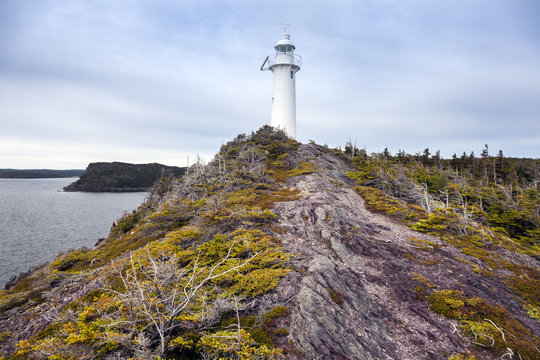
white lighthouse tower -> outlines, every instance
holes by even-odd
[[[296,72],[300,70],[301,56],[294,54],[295,47],[290,40],[290,36],[285,28],[283,33],[275,46],[276,52],[274,55],[267,56],[260,70],[268,70],[272,71],[274,75],[272,101],[271,126],[285,131],[288,136],[295,138],[296,134],[296,107],[295,82]]]

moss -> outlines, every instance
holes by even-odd
[[[305,162],[302,162],[296,167],[288,171],[287,176],[289,177],[293,177],[312,173],[316,171],[315,165],[313,163],[304,161]]]
[[[28,295],[28,293],[14,293],[12,294],[5,294],[0,297],[0,313],[22,305],[26,303],[30,299]]]
[[[272,334],[276,337],[283,337],[288,335],[289,333],[288,329],[282,327],[280,328],[273,330]]]
[[[281,278],[287,274],[289,270],[278,268],[276,269],[255,269],[244,276],[242,276],[236,284],[231,286],[228,291],[243,295],[249,297],[254,297],[268,292],[277,286]]]
[[[274,340],[273,333],[268,332],[267,330],[260,327],[258,327],[251,330],[250,333],[253,339],[259,344],[263,345],[270,346],[273,344]]]
[[[227,206],[232,207],[240,205],[256,205],[256,200],[258,195],[256,189],[250,187],[250,188],[238,190],[239,191],[229,192],[225,194],[226,198],[226,202]]]
[[[279,319],[284,317],[288,315],[289,311],[286,307],[282,306],[276,306],[271,310],[266,313],[261,317],[259,325],[254,327],[251,331],[254,340],[255,340],[260,344],[271,346],[275,344],[277,338],[288,335],[288,330],[282,327],[278,327]]]
[[[518,276],[514,276],[507,280],[507,284],[526,301],[536,307],[540,307],[540,278],[536,272],[535,276],[530,276],[525,273]]]
[[[55,260],[51,265],[52,269],[62,272],[77,273],[97,268],[102,266],[112,260],[129,251],[143,246],[152,240],[152,238],[142,237],[132,237],[124,236],[119,239],[110,243],[106,243],[96,249],[88,250],[78,250],[69,252]]]
[[[199,240],[203,234],[200,228],[193,226],[187,226],[177,230],[168,233],[165,237],[166,240],[173,244],[171,245],[184,247],[186,244],[189,245]]]
[[[9,339],[13,337],[13,335],[12,333],[7,331],[2,331],[4,332],[0,332],[0,343],[2,343]]]
[[[315,165],[308,161],[303,161],[296,167],[291,169],[284,166],[283,161],[279,162],[267,162],[267,166],[270,174],[278,183],[284,183],[289,178],[297,176],[310,174],[316,171]]]
[[[490,271],[486,269],[485,269],[481,266],[463,258],[457,256],[456,260],[457,260],[464,263],[469,265],[472,271],[478,274],[488,277],[495,277],[496,275]],[[473,252],[469,252],[470,255]]]
[[[271,310],[264,315],[264,322],[263,324],[267,326],[271,326],[275,321],[277,319],[281,317],[288,316],[289,312],[288,308],[283,306],[276,306]]]
[[[403,252],[401,253],[403,257],[411,261],[412,260],[414,260],[414,255],[408,252]]]
[[[411,206],[411,205],[400,201],[386,194],[380,190],[374,188],[363,186],[355,186],[355,189],[358,194],[362,196],[366,203],[366,209],[372,212],[385,214],[402,222],[409,225],[414,223],[414,220],[426,218],[425,212],[420,208]]]
[[[49,325],[44,329],[40,331],[35,335],[34,339],[36,340],[40,340],[55,336],[63,327],[63,324],[59,322],[53,322],[53,323]]]
[[[460,257],[459,257],[454,258],[458,261],[472,266],[473,264],[472,262],[464,258]]]
[[[540,322],[540,310],[537,308],[529,304],[525,304],[524,307],[528,314],[531,318],[536,320]]]
[[[460,319],[464,317],[465,307],[464,297],[465,297],[464,293],[460,291],[448,290],[442,290],[440,291],[431,293],[429,296],[428,301],[432,310],[447,317],[456,319]]]
[[[65,273],[77,273],[98,268],[107,264],[111,261],[132,250],[138,249],[152,241],[158,239],[168,233],[184,226],[189,219],[204,205],[204,201],[190,201],[185,199],[168,203],[146,216],[142,216],[142,210],[124,216],[112,230],[108,237],[95,248],[71,251],[57,258],[51,265],[52,269]]]
[[[472,245],[462,249],[462,253],[479,259],[482,260],[488,260],[492,254],[478,246],[474,245]]]
[[[436,211],[430,214],[429,214],[427,218],[418,220],[418,221],[410,227],[414,230],[421,232],[434,233],[438,233],[448,228],[446,221],[446,219],[443,213],[438,211]]]
[[[256,205],[263,209],[271,209],[276,202],[283,202],[292,201],[296,200],[300,198],[300,190],[295,188],[281,188],[271,192],[263,192],[259,194],[256,201]]]
[[[472,355],[460,353],[459,354],[455,354],[450,356],[448,359],[449,360],[476,360],[476,356]]]
[[[71,251],[62,256],[57,259],[51,264],[51,268],[63,272],[69,270],[75,271],[87,268],[96,252],[86,249],[84,250],[77,250]]]
[[[205,353],[209,355],[213,358],[220,359],[233,358],[241,360],[258,359],[274,359],[281,356],[282,350],[264,345],[258,346],[250,334],[242,329],[238,331],[219,331],[214,334],[203,336],[200,341],[200,346],[204,349]]]
[[[409,240],[422,251],[430,251],[434,249],[434,248],[433,244],[429,241],[422,239],[414,237],[410,237]]]
[[[424,287],[420,285],[417,285],[414,289],[417,295],[417,297],[420,301],[424,301],[426,298],[426,292]]]
[[[328,292],[332,301],[338,305],[340,305],[340,307],[343,303],[344,297],[343,293],[330,287],[325,288]]]
[[[255,327],[258,320],[258,316],[254,315],[249,316],[245,316],[241,314],[237,314],[236,311],[230,310],[232,311],[228,311],[222,315],[218,325],[216,327],[221,330],[225,330],[229,328],[238,324],[238,320],[240,320],[240,326],[243,328],[250,329]]]
[[[239,225],[248,226],[252,226],[264,224],[268,224],[277,216],[268,209],[262,209],[258,207],[238,205],[232,208],[222,208],[217,210],[201,212],[200,216],[203,220],[205,225],[216,225],[224,229],[234,228]]]
[[[426,278],[423,276],[419,274],[413,272],[413,273],[408,274],[412,277],[412,279],[419,282],[424,285],[426,285],[428,283]]]
[[[454,236],[445,238],[449,243],[461,249],[462,253],[473,257],[480,260],[492,269],[498,269],[503,267],[504,262],[496,252],[488,250],[488,245],[480,243],[469,236],[464,236],[458,237]],[[483,275],[490,276],[494,275],[490,270],[480,266],[470,261],[458,256],[457,260],[470,265],[473,270]]]
[[[429,259],[420,261],[417,262],[421,265],[429,266],[433,266],[439,263],[439,261],[437,260],[432,259]]]
[[[62,313],[69,312],[81,312],[86,304],[95,303],[99,298],[108,293],[105,289],[96,289],[91,291],[85,295],[79,298],[62,309]]]

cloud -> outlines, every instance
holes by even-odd
[[[380,151],[385,147],[415,152],[427,147],[440,148],[444,156],[471,150],[480,151],[486,142],[514,156],[540,157],[540,144],[534,140],[539,128],[540,71],[535,61],[540,57],[539,26],[533,14],[539,7],[534,1],[494,2],[485,0],[457,4],[453,1],[408,0],[312,2],[308,8],[300,1],[257,2],[253,1],[184,1],[180,2],[47,0],[23,1],[5,0],[0,7],[0,167],[52,167],[61,165],[63,156],[79,168],[94,160],[171,161],[199,152],[209,158],[225,140],[256,129],[269,121],[272,74],[258,71],[264,57],[272,52],[279,33],[278,22],[290,22],[292,39],[304,61],[297,78],[297,116],[300,141],[314,140],[334,146],[341,145],[353,134],[368,151]],[[40,144],[40,151],[31,144]]]

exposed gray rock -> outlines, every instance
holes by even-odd
[[[519,305],[498,282],[483,284],[486,280],[455,259],[463,255],[459,250],[425,234],[418,233],[381,215],[370,213],[365,208],[363,199],[354,191],[351,182],[344,175],[348,167],[317,145],[303,145],[299,151],[299,161],[316,158],[318,172],[289,179],[288,184],[302,190],[302,198],[294,201],[279,203],[274,208],[281,230],[276,236],[280,238],[285,248],[295,255],[295,265],[301,273],[293,273],[283,280],[272,297],[286,302],[290,312],[289,339],[296,351],[291,351],[290,357],[311,359],[447,359],[451,354],[465,351],[471,345],[457,330],[456,323],[431,311],[426,303],[418,299],[414,289],[419,284],[412,273],[420,274],[440,289],[456,287],[458,282],[475,289],[474,294],[515,310],[514,316],[530,324]],[[410,240],[412,236],[445,246],[428,252],[419,250]],[[436,259],[437,265],[426,266],[404,257],[404,253],[412,254],[417,259]],[[527,263],[530,258],[512,254],[516,263]],[[492,353],[484,352],[483,359],[496,359]],[[533,324],[534,330],[540,332],[539,324]]]
[[[30,267],[28,271],[24,272],[20,272],[20,273],[16,275],[12,275],[5,284],[4,289],[7,290],[11,289],[14,286],[21,280],[24,278],[29,276],[40,269],[46,265],[44,264],[34,266]]]

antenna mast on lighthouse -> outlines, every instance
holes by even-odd
[[[283,26],[283,32],[280,37],[280,39],[275,46],[275,54],[267,56],[261,67],[262,71],[269,70],[274,74],[272,101],[271,126],[285,131],[288,136],[296,138],[296,108],[295,85],[295,73],[300,70],[301,56],[294,54],[295,47],[291,41],[288,32],[288,24],[279,24]]]

